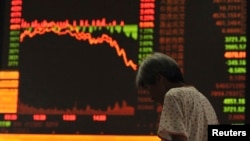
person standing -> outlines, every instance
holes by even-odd
[[[203,94],[194,86],[186,83],[180,68],[176,61],[168,55],[159,52],[155,52],[144,58],[144,59],[139,66],[136,76],[136,86],[147,90],[154,101],[162,104],[162,109],[157,134],[159,138],[163,141],[208,141],[208,125],[212,125],[219,124],[217,116],[213,106],[204,94]]]

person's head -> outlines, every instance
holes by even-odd
[[[157,101],[158,102],[162,102],[164,96],[167,91],[172,88],[175,87],[179,86],[184,83],[184,79],[181,71],[179,66],[175,60],[169,56],[165,54],[158,52],[156,52],[144,58],[142,62],[139,66],[136,77],[136,86],[139,88],[143,88],[148,90],[153,99]]]

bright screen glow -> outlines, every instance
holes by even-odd
[[[161,106],[153,102],[146,91],[136,89],[134,83],[135,75],[138,67],[145,56],[155,51],[163,52],[175,58],[180,65],[187,82],[194,85],[205,94],[214,106],[221,124],[244,124],[246,107],[247,54],[246,11],[247,4],[246,0],[215,0],[205,1],[183,0],[54,0],[2,0],[1,22],[0,93],[0,133],[4,134],[3,138],[8,137],[6,133],[10,133],[14,135],[25,135],[25,141],[32,134],[37,137],[42,134],[50,139],[50,134],[57,135],[67,134],[66,138],[72,135],[80,135],[88,140],[89,136],[99,138],[95,135],[112,135],[111,138],[122,140],[124,136],[133,138],[139,136],[138,141],[144,139],[149,136],[157,140],[156,135]]]

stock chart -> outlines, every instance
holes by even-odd
[[[246,109],[247,53],[247,0],[209,0],[205,1],[193,0],[71,0],[10,0],[4,2],[3,17],[1,43],[0,90],[0,132],[5,133],[18,133],[91,134],[155,135],[161,110],[161,106],[154,102],[145,90],[138,90],[135,86],[135,77],[137,69],[144,57],[156,51],[165,53],[175,58],[180,65],[186,81],[195,86],[211,101],[222,124],[244,124],[246,117],[245,113]]]

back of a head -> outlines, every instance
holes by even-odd
[[[168,56],[165,54],[158,52],[156,52],[152,54],[144,58],[144,59],[140,65],[137,73],[136,80],[136,86],[139,87],[145,87],[145,85],[149,84],[155,84],[156,80],[156,79],[159,74],[163,76],[168,80],[171,82],[175,83],[180,82],[184,82],[184,80],[179,66],[175,60],[169,56]]]

